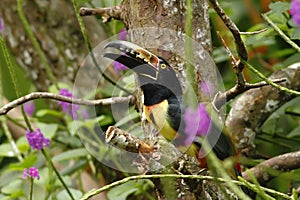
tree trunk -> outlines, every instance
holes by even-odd
[[[38,0],[24,1],[23,6],[26,17],[29,23],[34,35],[37,39],[44,53],[57,81],[60,81],[68,84],[72,84],[77,71],[82,61],[88,52],[81,33],[75,14],[73,6],[71,1],[63,0],[52,0],[48,1]],[[18,64],[22,67],[27,74],[25,76],[32,80],[38,91],[48,91],[49,85],[54,84],[50,82],[45,70],[45,66],[42,65],[41,60],[28,35],[17,12],[17,5],[16,1],[2,0],[0,10],[4,23],[4,37],[9,48],[12,54],[16,59]],[[98,33],[89,35],[92,43],[94,44],[98,43],[106,37],[103,31],[94,18],[87,18],[85,22],[88,24],[88,33]]]
[[[121,18],[127,28],[131,41],[150,50],[166,59],[176,71],[184,89],[186,88],[187,78],[183,68],[185,60],[185,35],[186,9],[185,1],[152,1],[154,0],[141,1],[123,0]],[[193,1],[192,35],[193,45],[192,47],[194,55],[194,63],[191,63],[195,66],[196,74],[196,85],[200,85],[204,81],[211,86],[211,95],[213,96],[217,90],[217,75],[215,66],[210,56],[211,48],[211,43],[210,28],[208,12],[208,4],[206,0]],[[214,199],[222,198],[221,192],[217,189],[218,187],[212,182],[202,182],[191,180],[187,181],[181,180],[175,180],[153,180],[157,187],[156,191],[159,199]],[[158,131],[145,121],[141,121],[143,126],[146,138],[153,140],[158,140]],[[201,88],[198,87],[197,101],[208,101],[201,92]],[[142,106],[141,99],[139,99],[139,110],[142,117]],[[188,186],[182,184],[184,181]],[[138,96],[141,97],[141,90],[140,92]],[[193,173],[188,170],[187,173]]]

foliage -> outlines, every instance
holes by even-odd
[[[122,160],[122,152],[106,146],[103,133],[99,128],[100,127],[104,130],[111,125],[115,125],[137,136],[142,137],[142,131],[138,120],[139,115],[132,106],[128,113],[123,114],[120,120],[113,119],[111,110],[106,107],[100,107],[95,110],[96,116],[92,116],[95,111],[83,106],[75,108],[78,115],[75,122],[69,105],[65,104],[63,110],[60,103],[47,100],[34,100],[35,110],[31,116],[24,116],[19,112],[17,117],[0,116],[0,199],[28,199],[33,187],[33,199],[72,199],[78,199],[85,193],[80,176],[84,173],[88,173],[100,182],[109,183],[131,175],[122,171],[122,165],[128,160]],[[221,5],[243,31],[248,32],[258,31],[267,28],[267,30],[257,34],[244,35],[243,38],[247,46],[250,58],[248,62],[255,66],[259,66],[258,70],[267,76],[276,70],[284,68],[293,63],[300,62],[300,53],[281,38],[273,29],[269,29],[267,25],[261,18],[256,16],[265,11],[269,17],[293,42],[299,46],[300,34],[300,27],[293,23],[289,14],[290,2],[279,2],[271,3],[268,9],[263,8],[264,1],[255,0],[251,3],[255,10],[247,10],[246,1],[240,1],[222,0]],[[260,159],[248,161],[256,164],[270,157],[293,151],[300,150],[300,96],[284,105],[270,116],[261,128],[255,140],[256,147],[259,155],[263,155]],[[0,51],[1,107],[5,99],[10,101],[35,90],[34,83],[24,78],[24,72],[11,54],[5,56],[5,47],[3,41]],[[224,48],[217,38],[215,31],[220,30],[230,49],[234,49],[230,34],[215,13],[211,10],[212,33],[214,50],[213,55],[223,79],[226,89],[230,88],[235,82],[229,58]],[[125,182],[121,185],[111,188],[107,193],[107,199],[155,199],[153,182],[149,179]],[[290,193],[292,188],[300,187],[300,170],[295,170],[286,173],[282,173],[267,183],[267,186],[283,193]],[[45,137],[51,140],[49,148],[33,150],[27,141],[25,132],[30,126],[22,124],[24,117],[33,126],[38,127]],[[128,91],[134,91],[133,75],[117,68],[115,75],[111,69],[106,71]],[[94,93],[100,97],[121,96],[125,94],[120,90],[112,92],[112,86],[108,83],[104,83],[105,87],[100,88],[82,97],[88,100]],[[54,83],[49,87],[49,91],[58,94],[60,89],[68,90],[68,95],[76,97],[76,93],[71,94],[72,88],[64,83],[56,81],[51,72],[51,67],[47,67],[48,78]],[[98,19],[101,24],[107,32],[108,37],[118,34],[123,27],[120,21],[112,21],[105,25]],[[27,179],[21,179],[25,168],[30,170],[32,166],[39,170],[39,180]],[[23,132],[22,136],[14,138],[12,130],[7,127],[7,122],[13,123]],[[73,2],[76,9],[82,5],[95,5],[100,1],[88,0],[78,0]],[[259,80],[255,74],[246,69],[244,73],[248,82],[255,82]],[[31,35],[33,42],[44,63],[47,62],[32,32]],[[101,1],[99,6],[105,6],[112,5],[110,1]],[[103,160],[114,168],[110,168],[97,160]],[[90,45],[86,36],[86,45]],[[55,165],[53,169],[51,166],[53,161]],[[263,199],[264,194],[257,199]],[[18,12],[22,17],[22,10]],[[87,146],[82,145],[83,140]],[[26,20],[24,15],[21,20]],[[56,172],[57,168],[61,177]]]

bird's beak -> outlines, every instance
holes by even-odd
[[[109,58],[122,64],[131,69],[139,75],[148,77],[149,78],[156,80],[157,78],[159,66],[159,59],[157,56],[143,48],[139,46],[129,42],[125,41],[120,41],[116,40],[118,41],[113,41],[106,44],[104,48],[108,48],[109,47],[117,49],[121,51],[123,53],[119,54],[111,53],[106,53],[102,56]]]

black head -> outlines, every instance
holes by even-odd
[[[106,44],[105,48],[109,47],[118,49],[122,52],[121,54],[107,53],[103,56],[116,61],[126,66],[134,71],[138,75],[139,85],[144,93],[144,105],[150,104],[151,105],[159,102],[172,96],[176,96],[177,97],[182,96],[182,90],[178,79],[175,72],[171,66],[164,59],[160,57],[155,55],[147,50],[132,43],[125,41],[113,41]]]

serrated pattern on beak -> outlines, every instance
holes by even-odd
[[[147,50],[142,48],[139,46],[129,42],[125,41],[111,41],[113,42],[109,42],[104,48],[108,48],[109,47],[115,48],[126,54],[126,55],[136,59],[143,63],[151,65],[153,67],[158,71],[159,59],[158,57]]]
[[[144,49],[136,49],[137,54],[136,57],[142,59],[146,62],[151,65],[158,70],[159,58],[150,52]]]

